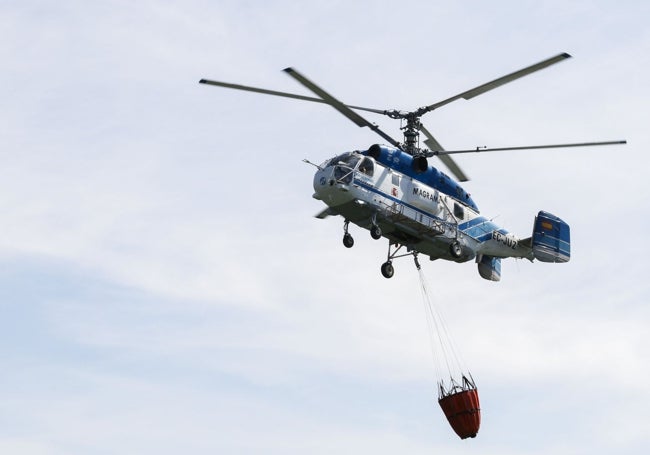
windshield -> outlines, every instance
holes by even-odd
[[[351,152],[347,152],[336,157],[329,161],[328,166],[334,166],[334,178],[340,183],[350,184],[352,180],[354,169],[361,157],[357,154]]]
[[[329,166],[335,166],[337,165],[351,167],[349,168],[354,168],[358,162],[360,158],[360,156],[351,152],[348,152],[337,156],[331,159],[327,164]]]

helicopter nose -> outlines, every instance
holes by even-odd
[[[315,195],[320,195],[325,187],[328,186],[328,182],[332,180],[331,178],[328,178],[328,174],[331,175],[331,169],[325,168],[326,169],[318,170],[315,175],[313,182],[313,186],[315,191]],[[317,197],[317,199],[322,199],[321,197]]]

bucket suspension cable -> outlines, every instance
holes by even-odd
[[[475,437],[479,431],[481,420],[480,405],[478,393],[475,382],[460,355],[441,312],[432,301],[425,277],[422,271],[416,254],[414,254],[414,261],[418,271],[422,296],[424,305],[430,343],[436,377],[438,402],[454,432],[462,439]]]
[[[434,356],[434,362],[437,367],[445,366],[447,375],[445,375],[441,368],[436,372],[438,381],[443,383],[446,376],[451,380],[455,376],[460,377],[464,376],[467,369],[444,318],[441,312],[433,302],[429,290],[426,279],[422,270],[418,268],[421,292],[429,331],[429,336],[431,343],[431,349]]]

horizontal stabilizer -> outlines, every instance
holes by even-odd
[[[542,262],[549,262],[553,263],[560,262],[568,262],[570,258],[570,229],[568,224],[556,216],[544,211],[540,211],[535,220],[532,241],[532,246],[534,257]]]
[[[337,215],[336,211],[335,213],[331,208],[327,208],[315,215],[316,218],[320,219],[324,219],[329,216]]]

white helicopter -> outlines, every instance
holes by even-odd
[[[313,97],[204,79],[200,83],[330,105],[359,126],[370,128],[388,142],[390,146],[375,144],[367,149],[343,153],[318,165],[304,161],[317,167],[313,183],[315,192],[313,197],[328,205],[317,217],[342,216],[344,220],[343,245],[350,249],[355,240],[347,230],[350,222],[369,230],[373,239],[387,238],[389,242],[387,259],[381,266],[381,274],[388,279],[394,275],[393,259],[412,255],[418,267],[417,254],[427,255],[431,260],[441,259],[459,262],[476,261],[480,276],[486,280],[499,281],[501,273],[500,259],[510,257],[549,262],[567,262],[570,258],[570,229],[567,223],[551,213],[540,211],[534,221],[532,236],[520,239],[481,214],[469,194],[454,180],[428,163],[427,157],[437,156],[460,182],[467,181],[468,177],[449,155],[465,153],[625,144],[626,140],[496,148],[477,147],[473,149],[446,151],[420,121],[422,115],[462,98],[467,100],[519,78],[569,58],[569,54],[563,53],[436,103],[412,111],[382,110],[344,104],[291,67],[284,70],[318,97]],[[358,114],[355,109],[400,119],[404,140],[400,143]],[[428,149],[419,147],[419,133],[424,134]]]

